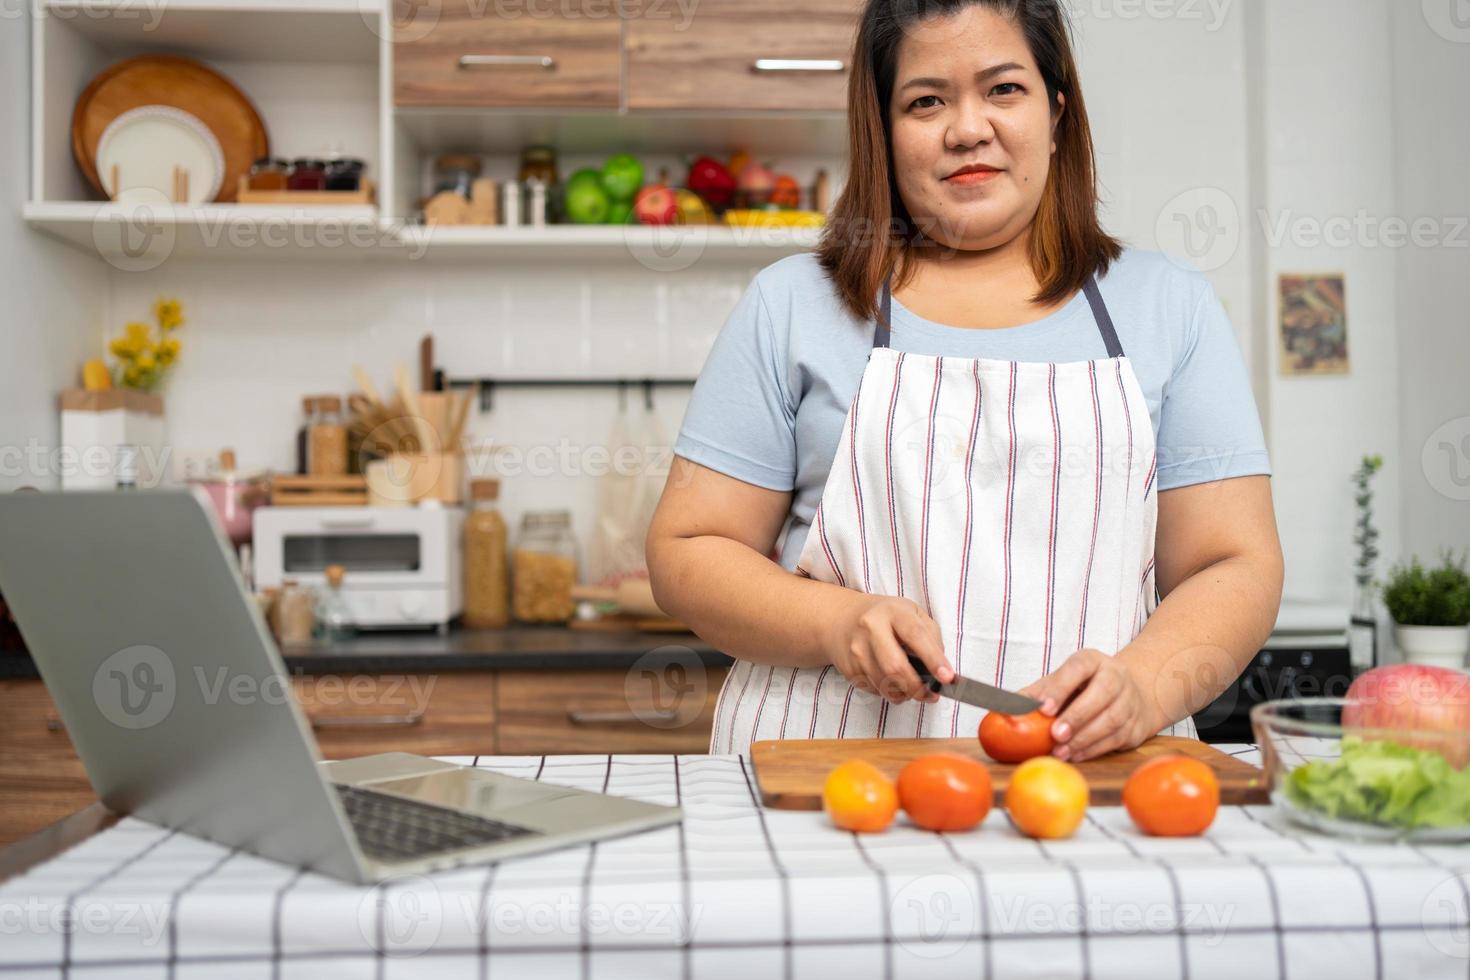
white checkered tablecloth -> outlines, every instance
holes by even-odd
[[[861,837],[834,830],[821,813],[762,810],[757,804],[749,760],[734,756],[554,756],[450,760],[686,808],[682,826],[537,856],[359,889],[129,819],[0,887],[0,977],[229,978],[427,977],[452,978],[860,977],[1331,978],[1470,977],[1470,847],[1368,846],[1305,833],[1280,824],[1268,808],[1226,807],[1203,839],[1152,839],[1138,834],[1121,808],[1094,808],[1074,839],[1043,844],[1018,836],[998,808],[976,832],[937,836],[898,822],[887,833]]]

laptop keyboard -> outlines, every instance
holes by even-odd
[[[504,841],[538,833],[533,830],[422,802],[342,784],[333,784],[364,852],[377,860],[402,861]]]

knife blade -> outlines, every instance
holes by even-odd
[[[920,659],[911,655],[907,658],[910,665],[918,674],[920,679],[932,692],[964,703],[1009,715],[1023,715],[1039,709],[1043,702],[983,682],[956,675],[952,683],[944,684],[937,680]]]

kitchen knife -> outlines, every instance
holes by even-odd
[[[926,665],[918,657],[908,656],[909,664],[918,674],[921,681],[933,692],[958,701],[1007,715],[1023,715],[1039,709],[1043,702],[962,676],[956,675],[952,683],[944,684],[931,675]]]

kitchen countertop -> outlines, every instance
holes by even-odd
[[[1140,980],[1152,977],[1456,977],[1466,971],[1470,853],[1465,847],[1367,844],[1323,836],[1286,823],[1269,807],[1223,807],[1204,838],[1153,838],[1137,832],[1122,807],[1094,807],[1074,838],[1042,842],[1021,837],[997,807],[976,831],[934,835],[900,820],[884,834],[858,835],[836,831],[823,813],[768,810],[758,804],[749,760],[742,756],[633,756],[467,757],[452,760],[534,779],[682,806],[682,825],[527,857],[359,888],[125,818],[63,851],[0,885],[0,910],[12,903],[18,924],[0,945],[0,969],[127,971],[130,976],[169,976],[177,969],[211,975],[286,975],[497,976],[874,977],[1083,976]],[[1259,762],[1251,746],[1221,746],[1246,761]]]
[[[557,626],[515,626],[501,630],[453,630],[443,635],[433,631],[363,633],[346,643],[282,651],[287,669],[294,674],[314,675],[347,672],[497,670],[534,670],[627,668],[646,655],[695,656],[709,666],[730,664],[732,660],[693,634],[578,630]],[[20,653],[0,652],[0,679],[36,679],[39,675],[30,656]]]

